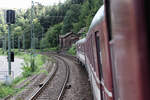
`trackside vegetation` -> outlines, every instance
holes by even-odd
[[[68,51],[69,54],[75,56],[76,52],[76,49],[74,43],[72,46]]]
[[[20,51],[16,49],[15,51],[14,49],[15,55],[15,56],[19,58],[24,59],[24,63],[22,65],[22,69],[23,71],[21,76],[14,79],[12,84],[9,86],[5,85],[4,83],[0,83],[0,98],[1,98],[5,97],[9,95],[13,95],[24,89],[24,87],[28,84],[30,83],[25,83],[27,84],[23,87],[19,89],[15,88],[16,85],[22,82],[28,78],[30,76],[36,74],[43,73],[43,71],[46,75],[48,73],[47,71],[43,69],[41,71],[41,69],[48,58],[48,57],[41,55],[37,54],[36,56],[35,54],[35,69],[37,69],[33,72],[31,69],[31,57],[29,53],[25,53],[21,52]],[[0,55],[6,55],[7,53],[3,51],[2,50],[1,48],[0,51]]]
[[[55,51],[59,50],[59,35],[63,35],[71,31],[75,33],[76,35],[80,30],[82,28],[87,27],[85,32],[81,37],[83,38],[88,30],[88,26],[89,27],[92,20],[97,11],[103,3],[103,0],[66,0],[66,2],[62,4],[62,3],[57,4],[59,5],[49,6],[45,6],[41,4],[35,5],[33,9],[34,9],[33,20],[34,29],[35,37],[35,46],[36,52],[44,51]],[[23,72],[21,77],[17,77],[13,82],[14,83],[10,86],[6,86],[5,84],[0,83],[0,98],[2,98],[9,95],[12,95],[20,91],[25,87],[18,89],[14,88],[15,85],[20,83],[28,77],[34,74],[37,74],[41,72],[45,72],[46,74],[46,71],[40,70],[40,69],[45,62],[47,58],[47,57],[40,55],[34,55],[35,57],[35,69],[37,69],[33,72],[31,68],[31,57],[29,53],[25,53],[21,52],[17,49],[19,49],[23,50],[24,49],[30,52],[31,44],[31,22],[30,24],[31,16],[31,8],[27,8],[29,9],[16,9],[16,23],[10,27],[12,32],[11,35],[12,47],[13,51],[17,57],[24,59],[25,63],[22,64],[22,66]],[[5,50],[0,49],[0,55],[7,55],[7,54],[6,50],[8,46],[8,38],[7,33],[8,35],[7,26],[4,20],[4,13],[5,9],[0,9],[0,48],[4,48]],[[68,50],[68,54],[75,55],[76,52],[75,45],[72,45],[72,47]]]
[[[58,41],[59,35],[63,35],[71,31],[75,33],[76,35],[80,30],[82,28],[87,27],[86,30],[85,34],[88,30],[88,28],[93,18],[97,11],[103,3],[103,0],[66,0],[66,2],[64,3],[60,3],[57,5],[49,6],[45,6],[41,4],[35,5],[34,8],[33,20],[35,37],[35,44],[36,49],[55,48],[59,47],[59,43]],[[12,40],[12,46],[14,42],[14,48],[18,48],[18,43],[20,43],[20,48],[30,49],[31,39],[31,26],[30,22],[31,16],[31,8],[27,9],[16,9],[16,23],[10,27],[12,32],[11,34]],[[8,38],[7,33],[8,33],[7,29],[7,25],[5,24],[4,17],[4,13],[5,9],[0,9],[0,38],[0,48],[2,48],[5,44],[7,45]],[[25,39],[25,42],[23,42],[23,39]],[[22,44],[26,43],[25,44],[25,45]]]

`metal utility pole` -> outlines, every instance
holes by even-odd
[[[20,38],[18,36],[18,48],[20,51]]]
[[[13,35],[13,49],[15,49],[15,35]]]
[[[14,49],[14,36],[13,34],[12,41],[12,49]]]
[[[34,29],[33,18],[34,14],[33,16],[34,8],[34,2],[32,1],[31,14],[31,48],[34,52],[35,46],[35,38]]]
[[[6,13],[6,22],[8,25],[8,68],[9,76],[11,76],[11,24],[14,24],[15,22],[15,11],[13,10],[7,10]]]
[[[41,40],[43,40],[43,31],[44,31],[42,26],[42,35]],[[40,43],[40,49],[42,49],[42,45]]]
[[[25,51],[25,33],[23,33],[23,48]]]
[[[32,7],[34,6],[31,6],[31,17],[30,22],[31,26],[31,33],[30,34],[31,38],[30,36],[31,40],[31,50],[33,47],[32,48],[33,37],[33,29],[32,28],[33,28],[32,24],[33,18],[33,13],[32,15],[33,12]],[[32,2],[31,1],[31,3],[32,3]]]
[[[34,4],[33,0],[31,2],[31,65],[32,71],[35,71],[34,60],[34,58],[35,54],[34,56],[35,48],[35,39],[34,26],[33,20],[34,16],[33,18],[34,14],[33,16],[34,12]],[[36,1],[35,3],[37,3]]]
[[[2,44],[3,46],[2,45],[3,48],[3,52],[5,49],[5,36],[3,36]]]
[[[42,40],[43,38],[43,26],[42,28]]]
[[[33,17],[34,6],[34,2],[32,0],[31,2],[32,6],[31,7],[31,67],[32,71],[36,71],[35,70],[34,66],[35,68],[34,63],[34,56],[35,42],[35,37],[34,30]]]
[[[2,46],[4,52],[4,38],[2,41]]]
[[[8,35],[5,34],[4,46],[4,48],[5,52],[7,48],[6,47],[7,40],[5,39],[7,39],[6,36]]]
[[[10,36],[11,32],[11,31],[10,27],[11,29],[10,24],[8,24],[8,63],[9,75],[11,75],[11,34]]]

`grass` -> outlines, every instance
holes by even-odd
[[[13,88],[17,85],[15,84],[18,84],[27,78],[18,77],[14,79],[11,85],[8,85],[10,86],[3,84],[5,83],[0,83],[0,98],[3,98],[9,95],[14,95],[20,91],[22,91],[24,87],[20,88],[21,89]]]
[[[14,80],[13,80],[12,84],[8,86],[9,85],[6,85],[3,83],[4,84],[0,83],[0,98],[3,98],[9,95],[14,95],[21,91],[25,88],[25,86],[21,88],[18,89],[13,87],[17,86],[15,85],[18,84],[25,80],[27,78],[18,77]]]
[[[22,69],[23,69],[22,76],[20,77],[15,78],[10,86],[8,86],[4,84],[0,83],[0,98],[3,98],[9,95],[14,95],[20,91],[21,91],[25,88],[24,87],[20,89],[13,88],[15,87],[15,86],[19,84],[25,80],[30,76],[34,74],[36,74],[45,73],[47,76],[48,72],[47,71],[43,69],[41,70],[42,67],[45,62],[48,58],[48,57],[41,55],[38,54],[34,55],[34,61],[35,69],[36,70],[32,71],[31,66],[31,55],[27,53],[20,52],[20,51],[16,49],[14,50],[13,51],[15,55],[16,56],[20,58],[24,59],[24,63],[21,65],[23,66]],[[0,50],[0,55],[7,55],[7,52],[4,52],[1,48]]]
[[[17,90],[18,92],[18,89],[14,89],[12,85],[10,86],[8,86],[4,84],[0,84],[0,98],[2,98],[6,96],[14,94]]]

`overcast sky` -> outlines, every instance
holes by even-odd
[[[18,8],[27,8],[31,7],[31,0],[0,0],[0,8],[5,8],[9,9]],[[63,2],[66,0],[33,0],[34,2],[38,2],[44,5],[51,5],[56,4],[60,2],[64,3]]]

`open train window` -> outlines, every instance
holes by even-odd
[[[105,7],[106,11],[105,9],[106,17],[106,24],[107,26],[108,38],[110,42],[112,39],[112,35],[111,22],[111,15],[110,4],[110,0],[105,0],[105,4],[106,6]]]
[[[104,79],[103,78],[102,64],[102,60],[100,46],[100,42],[99,31],[96,31],[95,33],[96,47],[97,54],[98,64],[100,75],[100,80]]]
[[[145,12],[144,10],[145,15],[146,19],[145,17],[146,21],[145,19],[146,23],[147,34],[148,46],[148,51],[150,51],[150,34],[149,35],[150,31],[150,14],[149,9],[150,11],[150,7],[149,4],[150,6],[150,1],[148,0],[144,0],[144,4],[145,10],[144,8]],[[150,58],[150,52],[149,53],[149,60]]]

